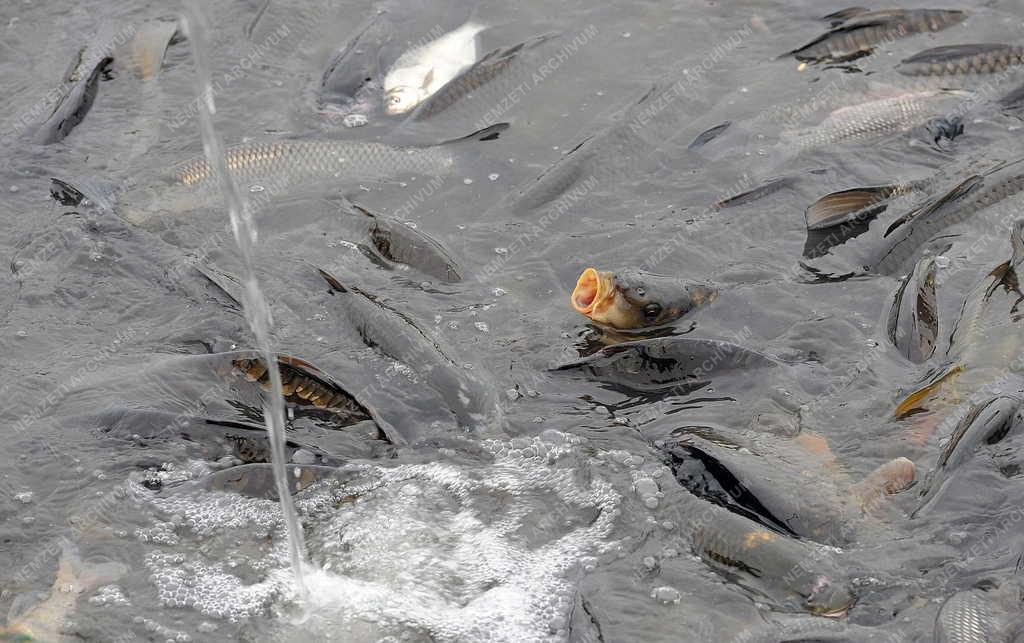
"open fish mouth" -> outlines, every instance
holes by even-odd
[[[593,268],[586,268],[578,279],[571,297],[572,306],[577,312],[589,316],[601,308],[614,297],[614,278],[611,272],[605,271],[599,271]]]

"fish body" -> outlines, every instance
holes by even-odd
[[[0,629],[0,634],[5,640],[56,643],[64,639],[63,632],[64,621],[74,610],[79,598],[83,593],[113,582],[126,573],[127,569],[122,565],[115,563],[107,563],[86,568],[80,559],[75,545],[66,539],[63,543],[56,576],[48,598],[19,617],[10,620],[6,628]]]
[[[718,292],[710,286],[685,282],[678,279],[652,274],[637,270],[628,270],[613,272],[587,268],[581,275],[571,296],[571,304],[575,310],[597,322],[618,329],[635,329],[662,325],[673,321],[715,299]]]
[[[744,584],[773,599],[780,599],[783,607],[791,611],[806,611],[823,616],[838,616],[844,614],[855,601],[855,597],[831,551],[782,535],[748,519],[721,508],[709,506],[692,532],[694,552],[711,565],[740,575]]]
[[[487,28],[482,24],[469,21],[459,27],[421,46],[408,50],[397,59],[384,78],[385,108],[389,114],[403,114],[413,109],[475,62],[478,56],[477,34]]]
[[[428,121],[436,124],[438,120],[453,121],[460,126],[468,122],[483,127],[497,121],[499,116],[495,115],[510,92],[533,74],[541,62],[546,47],[558,36],[552,33],[539,36],[513,46],[493,50],[421,102],[409,116],[408,123]]]
[[[50,144],[64,139],[85,117],[90,110],[97,94],[101,75],[106,67],[113,61],[112,50],[114,43],[114,30],[109,26],[103,28],[88,44],[79,49],[58,86],[63,90],[51,111],[35,131],[34,138],[39,144]]]
[[[919,261],[914,270],[901,284],[894,295],[886,325],[886,335],[890,341],[906,358],[915,363],[920,363],[930,358],[935,349],[938,332],[938,311],[936,299],[936,266],[934,257],[925,257]]]
[[[905,132],[924,124],[940,114],[951,111],[952,103],[959,95],[955,92],[933,91],[908,92],[841,108],[834,111],[819,124],[805,129],[784,131],[781,135],[781,144],[795,148],[799,152],[843,143],[868,141],[896,133]]]
[[[331,294],[342,300],[341,312],[366,345],[377,349],[389,357],[408,366],[422,376],[426,384],[436,390],[460,426],[475,429],[493,417],[497,411],[497,401],[491,388],[472,377],[449,357],[446,350],[424,332],[416,322],[381,299],[354,286],[344,285],[336,278],[321,269],[318,274],[328,284]]]
[[[509,125],[499,123],[464,137],[436,145],[401,147],[373,141],[339,140],[277,140],[233,146],[226,149],[227,167],[237,184],[253,193],[265,191],[275,197],[303,188],[334,186],[338,183],[378,180],[405,175],[445,176],[452,172],[462,147],[473,141],[494,141]],[[113,208],[128,221],[140,225],[162,213],[194,210],[221,198],[218,178],[206,159],[201,157],[181,163],[156,183],[130,187],[125,190],[99,190],[95,187],[55,180],[66,203],[75,203],[87,198],[99,206]]]
[[[960,397],[969,395],[988,382],[999,380],[1006,376],[1019,361],[1024,342],[1024,316],[1021,309],[1024,297],[1020,288],[1019,273],[1024,271],[1024,220],[1015,223],[1011,236],[1013,251],[1011,259],[997,266],[972,291],[966,299],[960,317],[950,339],[946,366],[927,383],[916,390],[900,403],[894,412],[895,417],[903,417],[939,406],[955,405]]]
[[[461,269],[458,264],[441,244],[424,233],[401,222],[369,211],[352,203],[351,210],[367,219],[367,237],[372,249],[368,250],[372,258],[385,265],[398,264],[408,265],[445,283],[456,283],[462,280]]]
[[[143,23],[137,28],[133,37],[127,44],[116,52],[115,58],[119,60],[124,59],[123,64],[138,78],[144,80],[155,77],[162,66],[167,48],[180,34],[177,21],[169,21],[157,20]]]
[[[916,34],[936,32],[966,20],[967,15],[964,11],[951,10],[916,9],[912,10],[894,9],[890,10],[853,12],[830,14],[829,19],[836,19],[840,24],[818,38],[791,53],[797,60],[819,62],[838,62],[851,60],[871,53],[876,45]]]
[[[988,43],[945,46],[928,49],[903,60],[896,69],[899,73],[909,76],[954,76],[972,74],[990,74],[1004,72],[1010,69],[1024,65],[1024,46],[1010,45]]]

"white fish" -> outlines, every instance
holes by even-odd
[[[487,27],[471,20],[461,26],[425,44],[411,49],[401,55],[384,78],[385,108],[389,114],[400,114],[410,111],[476,61],[478,54],[476,35]]]

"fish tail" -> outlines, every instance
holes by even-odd
[[[899,420],[926,409],[921,403],[939,397],[940,393],[945,392],[948,386],[963,369],[963,365],[957,364],[950,368],[938,378],[914,391],[903,400],[893,411],[893,416]]]

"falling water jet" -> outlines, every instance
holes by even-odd
[[[185,15],[182,22],[192,49],[195,62],[198,93],[198,108],[197,117],[200,125],[205,156],[216,175],[227,205],[233,233],[243,260],[244,278],[243,305],[247,319],[265,364],[276,364],[271,340],[272,316],[254,273],[254,256],[258,240],[257,229],[247,202],[243,199],[233,178],[229,172],[223,145],[215,131],[213,117],[216,111],[208,57],[207,29],[200,0],[185,0]],[[266,397],[264,412],[272,450],[272,465],[286,530],[291,564],[294,575],[298,601],[305,603],[309,594],[302,575],[306,556],[304,540],[287,483],[285,463],[284,404],[280,374],[277,368],[269,369],[271,385]]]

